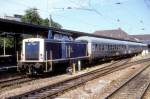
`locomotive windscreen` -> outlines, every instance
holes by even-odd
[[[39,42],[35,41],[37,42],[25,42],[25,59],[28,60],[39,60]]]

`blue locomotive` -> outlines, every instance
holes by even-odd
[[[28,39],[24,39],[23,41],[22,48],[21,59],[18,63],[19,70],[25,71],[27,73],[32,74],[36,74],[45,72],[49,72],[53,70],[53,64],[65,62],[67,62],[71,60],[74,60],[87,58],[87,44],[86,42],[72,41],[63,41],[50,39],[34,38],[30,38]]]
[[[52,71],[53,69],[54,64],[71,61],[72,60],[86,60],[91,61],[97,59],[103,59],[109,57],[121,56],[125,55],[136,54],[141,53],[145,48],[146,50],[147,46],[148,45],[137,42],[125,41],[117,40],[102,38],[91,37],[85,36],[81,36],[83,37],[79,37],[75,40],[67,41],[56,40],[39,38],[32,38],[24,39],[23,41],[22,48],[21,59],[22,60],[18,61],[18,69],[27,73],[32,74],[37,74],[41,73],[48,72]]]

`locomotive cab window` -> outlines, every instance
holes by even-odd
[[[25,59],[28,60],[38,60],[39,58],[39,42],[37,41],[35,42],[25,42]]]

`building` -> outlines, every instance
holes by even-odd
[[[127,33],[120,28],[116,29],[110,30],[99,30],[94,32],[95,35],[97,35],[109,37],[120,39],[128,40],[135,41],[139,41],[137,39],[129,35],[127,34],[129,33]]]
[[[4,19],[17,21],[21,22],[21,19],[22,15],[15,14],[14,16],[9,16],[5,15],[4,18]]]

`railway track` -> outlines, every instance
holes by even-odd
[[[119,98],[124,99],[139,99],[143,98],[144,94],[150,85],[150,65],[147,65],[147,66],[138,72],[138,73],[131,77],[119,87],[114,91],[111,93],[106,97],[104,98],[109,99],[121,99]]]
[[[150,59],[143,59],[144,60],[135,61],[137,62],[132,62],[128,63],[129,60],[124,61],[121,65],[121,62],[118,66],[117,64],[112,65],[102,68],[96,70],[91,72],[86,73],[82,75],[77,76],[70,79],[59,82],[45,87],[34,90],[26,93],[11,97],[9,97],[10,99],[23,98],[41,99],[44,98],[54,98],[67,91],[77,87],[83,85],[87,82],[94,79],[108,74],[130,66],[143,63],[148,61],[149,60],[150,60]]]
[[[0,80],[0,92],[4,90],[3,89],[7,88],[8,90],[8,86],[9,87],[21,84],[35,80],[37,79],[35,78],[29,78],[25,75],[21,75],[21,76],[16,75],[15,77],[12,77],[5,79]],[[110,65],[118,63],[119,61],[115,62]]]
[[[28,82],[34,80],[33,78],[28,78],[27,76],[23,75],[22,76],[18,76],[7,79],[3,80],[0,80],[0,92],[4,90],[3,89],[13,86],[17,85]]]

